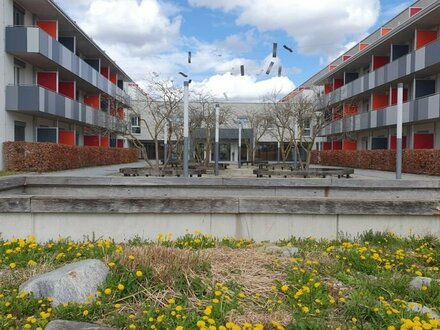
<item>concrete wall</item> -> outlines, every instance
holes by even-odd
[[[31,234],[35,235],[38,240],[45,241],[63,236],[76,240],[81,240],[85,237],[112,238],[119,242],[138,236],[147,239],[154,239],[158,233],[171,233],[173,238],[197,230],[220,237],[231,236],[241,238],[250,238],[260,241],[267,240],[274,241],[291,237],[310,237],[334,239],[339,235],[354,236],[369,230],[378,231],[389,231],[402,236],[431,234],[436,236],[440,235],[440,219],[436,216],[398,216],[325,215],[241,214],[148,214],[48,214],[44,213],[26,214],[0,213],[0,224],[3,238],[22,237]]]

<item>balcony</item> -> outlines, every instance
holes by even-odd
[[[72,73],[81,79],[97,88],[102,92],[107,94],[113,97],[126,106],[130,108],[130,98],[128,94],[103,76],[101,74],[59,42],[51,37],[44,31],[36,27],[11,26],[6,28],[6,52],[18,56],[24,60],[41,67],[57,65]]]
[[[393,105],[376,111],[371,111],[362,113],[333,122],[321,131],[321,136],[351,132],[360,130],[364,130],[396,125],[397,121],[397,106]],[[409,123],[440,118],[440,94],[434,94],[429,96],[416,99],[403,104],[403,123]]]
[[[19,86],[11,85],[6,87],[6,110],[11,111],[47,117],[57,118],[61,118],[81,124],[86,124],[120,132],[123,132],[125,127],[128,127],[128,123],[120,119],[61,95],[37,85],[25,85]]]
[[[413,75],[415,73],[423,73],[429,71],[429,68],[440,63],[440,38],[425,46],[399,58],[398,59],[347,84],[326,95],[326,104],[335,104],[342,101],[359,95],[375,88],[398,81],[407,76]]]

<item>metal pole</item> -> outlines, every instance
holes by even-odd
[[[164,158],[163,163],[165,164],[167,160],[168,152],[168,123],[166,122],[164,126]]]
[[[277,163],[280,163],[280,143],[278,140],[277,145]]]
[[[217,103],[215,107],[215,146],[214,150],[215,166],[215,176],[218,176],[219,174],[219,104]]]
[[[183,105],[184,109],[184,137],[183,168],[183,175],[184,177],[188,177],[188,161],[189,149],[188,151],[189,143],[189,130],[188,109],[188,96],[189,82],[185,80],[184,85],[184,95],[183,99],[184,103]]]
[[[241,168],[241,158],[242,134],[242,124],[240,120],[238,130],[238,168]]]
[[[396,179],[398,180],[402,178],[402,129],[403,123],[402,125],[403,117],[402,113],[403,111],[403,84],[399,82],[398,86],[397,101],[397,126],[396,131],[397,129],[396,144]]]

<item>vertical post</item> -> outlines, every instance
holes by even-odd
[[[402,115],[403,109],[403,83],[398,83],[397,104],[397,113],[396,144],[396,179],[398,180],[402,178],[402,129],[403,113]]]
[[[167,160],[168,156],[168,122],[165,122],[164,129],[164,155],[163,164],[165,164]]]
[[[238,168],[241,168],[241,155],[242,137],[242,123],[243,122],[239,121],[238,128]]]
[[[189,143],[189,130],[188,109],[188,95],[189,83],[188,81],[184,81],[184,94],[183,98],[184,104],[183,103],[184,111],[184,137],[183,168],[183,175],[184,177],[188,177],[188,161],[189,149],[188,151]]]
[[[281,147],[279,140],[277,143],[277,163],[280,163],[280,145]]]
[[[217,103],[215,107],[215,146],[214,150],[215,166],[215,176],[218,176],[219,174],[219,104]]]

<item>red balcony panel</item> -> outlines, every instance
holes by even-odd
[[[118,76],[116,73],[111,73],[110,76],[110,81],[114,84],[116,85],[117,84]]]
[[[43,30],[47,33],[54,39],[58,40],[58,21],[54,20],[38,20],[36,23],[36,24],[39,28]]]
[[[381,36],[384,36],[392,31],[392,28],[386,27],[382,27],[380,32]]]
[[[325,94],[328,94],[332,92],[333,90],[333,84],[329,83],[327,84],[325,84],[324,87]]]
[[[397,99],[398,89],[396,88],[392,88],[391,93],[391,105],[396,105],[397,103]],[[409,89],[405,88],[403,90],[403,102],[407,102],[408,100],[408,90]]]
[[[117,139],[117,143],[116,144],[117,148],[124,148],[124,139]]]
[[[70,145],[75,145],[75,131],[59,131],[58,136],[58,142],[59,144]]]
[[[390,61],[390,57],[388,56],[380,56],[374,55],[372,58],[372,64],[373,70],[379,69],[381,67],[389,63]]]
[[[110,77],[110,69],[107,67],[101,67],[100,70],[101,74],[106,78],[109,79]]]
[[[343,55],[343,62],[344,62],[350,59],[351,57],[351,55]]]
[[[342,150],[357,150],[357,141],[355,140],[344,140],[342,143]]]
[[[101,139],[101,145],[99,146],[103,147],[108,148],[110,147],[110,138],[107,136],[102,136]]]
[[[84,136],[84,146],[100,146],[100,137],[99,135],[96,135],[92,136]]]
[[[332,150],[342,150],[343,145],[342,142],[343,141],[333,141],[332,144]]]
[[[434,135],[432,134],[414,134],[414,149],[433,149],[434,147]]]
[[[358,105],[356,104],[349,103],[345,103],[344,106],[344,117],[350,116],[354,115],[358,113]]]
[[[396,137],[395,135],[390,137],[390,149],[392,150],[396,150],[397,146],[397,135]],[[407,140],[406,136],[403,136],[402,139],[402,148],[405,149],[406,149],[407,144]]]
[[[421,11],[423,9],[420,7],[410,7],[409,10],[409,16],[411,17],[415,15]]]
[[[387,95],[374,95],[373,93],[372,98],[372,109],[373,111],[384,108],[389,106],[389,96]]]
[[[360,43],[359,46],[359,51],[361,51],[368,47],[370,45],[367,43]]]
[[[86,95],[84,98],[84,103],[87,105],[96,109],[100,109],[101,108],[100,99],[100,95]]]
[[[47,72],[39,71],[41,72],[37,72],[37,84],[55,92],[58,92],[58,72]]]
[[[59,82],[59,93],[69,98],[74,99],[75,99],[76,95],[76,89],[75,82],[73,81],[71,82]]]
[[[437,35],[437,31],[432,31],[430,30],[426,31],[420,30],[416,30],[416,49],[422,48],[423,47],[429,43],[437,39],[438,33]]]
[[[343,86],[344,84],[344,79],[339,79],[335,78],[333,81],[333,89],[335,90]]]
[[[323,142],[323,150],[332,150],[332,142]]]

